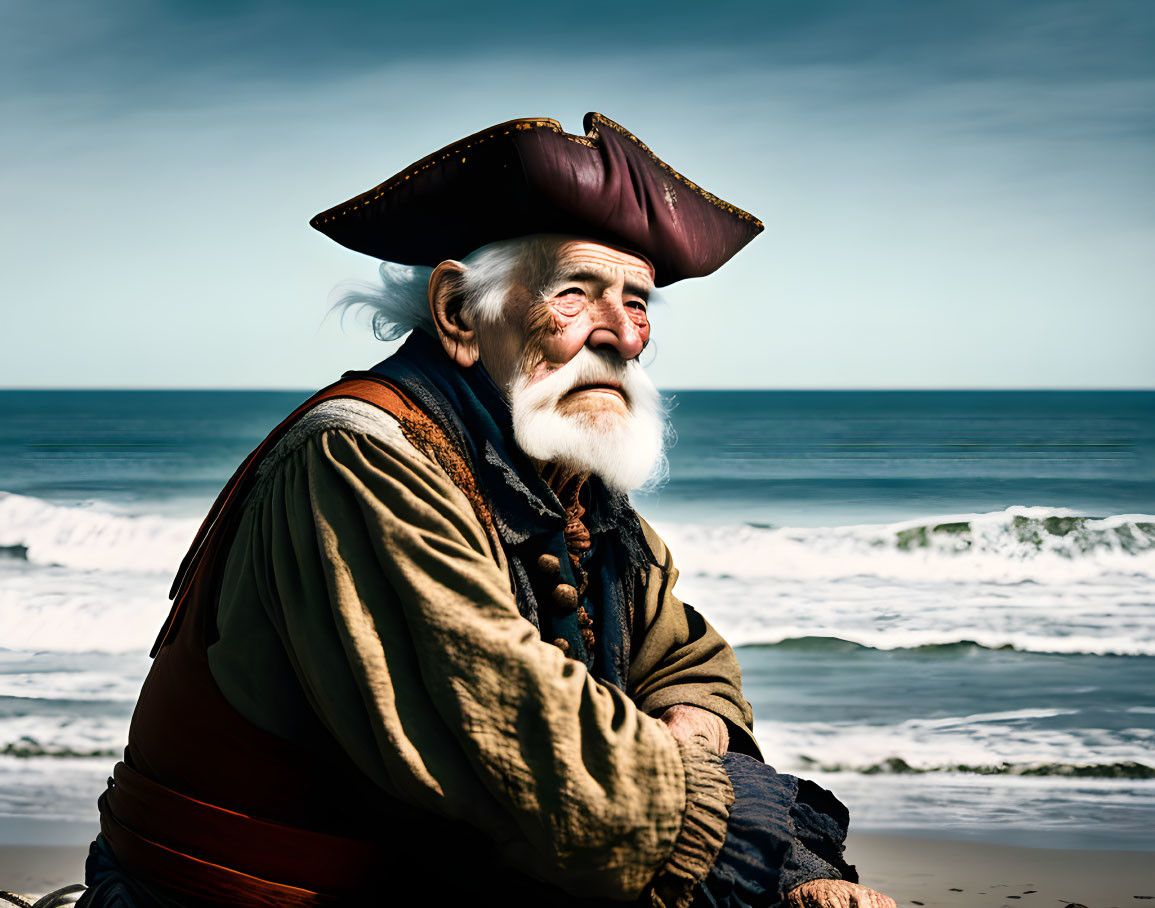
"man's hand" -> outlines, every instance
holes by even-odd
[[[897,908],[896,901],[880,893],[849,882],[838,880],[818,879],[803,884],[790,891],[787,895],[787,905],[791,908]]]
[[[688,705],[675,705],[668,708],[661,717],[675,738],[681,741],[687,741],[695,735],[705,738],[705,744],[721,756],[728,751],[728,731],[724,721],[718,716],[704,709]]]

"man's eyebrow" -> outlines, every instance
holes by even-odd
[[[626,282],[623,289],[623,293],[640,297],[644,301],[648,302],[652,288],[646,285],[639,284],[632,282]]]
[[[584,265],[571,271],[563,270],[557,274],[555,284],[563,284],[567,282],[583,282],[609,284],[613,281],[613,276],[610,272]],[[633,281],[626,281],[623,288],[625,293],[640,297],[643,301],[647,301],[652,288],[650,286]]]

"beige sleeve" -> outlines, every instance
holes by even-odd
[[[678,575],[668,548],[644,519],[641,524],[658,564],[650,567],[646,590],[643,637],[630,656],[629,693],[641,710],[652,716],[659,716],[670,706],[680,704],[696,706],[714,713],[726,721],[730,735],[730,750],[761,758],[761,752],[752,734],[753,716],[752,709],[742,693],[740,668],[733,650],[711,625],[694,609],[677,598],[673,591]]]
[[[270,551],[264,600],[313,709],[364,772],[392,794],[481,828],[497,842],[512,865],[576,894],[632,900],[654,881],[657,904],[685,904],[693,884],[704,877],[722,844],[732,791],[719,759],[693,743],[684,747],[618,689],[595,681],[582,666],[539,638],[536,629],[519,615],[511,587],[466,499],[438,466],[418,452],[394,429],[377,438],[336,428],[316,434],[284,461],[254,509],[253,543]]]

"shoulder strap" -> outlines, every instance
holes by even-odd
[[[268,435],[245,459],[221,491],[199,529],[177,572],[169,594],[174,603],[149,656],[155,657],[177,626],[182,606],[203,564],[211,542],[220,538],[221,533],[235,525],[239,504],[243,503],[254,484],[258,465],[303,414],[322,402],[343,398],[367,402],[397,416],[420,413],[413,403],[393,384],[384,379],[365,373],[348,373],[341,380],[319,391],[299,406]]]

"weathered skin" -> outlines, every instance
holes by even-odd
[[[704,740],[715,753],[723,755],[727,752],[729,745],[729,735],[724,721],[718,716],[706,710],[691,705],[679,704],[666,709],[661,718],[675,738],[682,741],[687,741],[696,736]]]
[[[458,262],[444,262],[435,269],[430,281],[431,304],[439,335],[447,354],[465,369],[480,360],[500,387],[508,387],[519,370],[527,374],[531,384],[570,362],[583,347],[612,348],[626,361],[636,358],[650,340],[647,297],[653,285],[653,270],[643,259],[622,251],[584,241],[568,241],[558,249],[555,285],[548,288],[546,305],[528,298],[510,298],[502,330],[477,330],[450,308],[456,290],[455,279],[464,269]],[[587,407],[621,413],[625,410],[620,394],[591,392],[573,395],[590,398]]]
[[[897,908],[896,901],[876,891],[868,889],[859,885],[839,880],[814,880],[798,887],[787,894],[787,905],[791,908]]]

